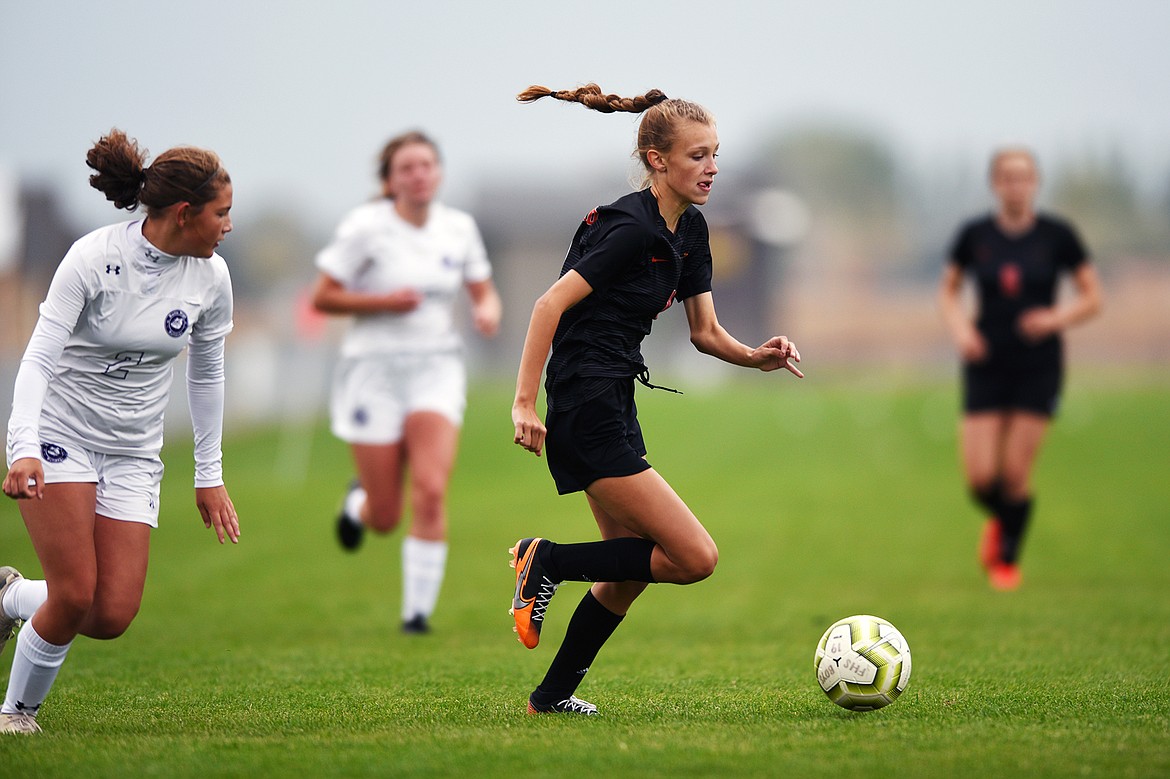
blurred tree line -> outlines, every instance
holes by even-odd
[[[936,275],[960,222],[994,208],[986,177],[988,159],[969,161],[949,161],[925,171],[913,169],[891,145],[871,132],[835,126],[805,126],[778,133],[764,145],[763,164],[770,178],[799,193],[823,222],[858,236],[857,259],[896,277]],[[1071,156],[1040,158],[1041,182],[1040,207],[1070,220],[1081,233],[1094,258],[1106,273],[1126,259],[1170,263],[1170,171],[1162,176],[1162,192],[1144,192],[1132,164],[1119,148]]]
[[[742,170],[725,170],[724,185],[704,210],[712,229],[721,316],[737,329],[791,324],[791,312],[803,306],[801,325],[817,319],[829,327],[841,326],[840,343],[856,339],[858,310],[877,312],[874,296],[896,300],[918,295],[935,283],[960,223],[994,208],[986,177],[987,158],[960,157],[923,162],[868,128],[829,123],[793,125],[764,136]],[[558,177],[557,185],[491,176],[468,200],[484,235],[507,307],[502,338],[479,346],[484,362],[512,364],[531,302],[554,278],[577,222],[589,208],[629,191],[624,181],[593,170]],[[1106,278],[1126,268],[1170,269],[1170,170],[1162,174],[1160,191],[1120,148],[1074,156],[1041,156],[1041,206],[1074,222]],[[231,265],[241,327],[255,326],[289,342],[306,323],[302,294],[315,275],[313,256],[328,241],[334,226],[318,224],[286,199],[273,199],[238,209],[234,235],[220,250]],[[9,281],[0,316],[7,353],[22,349],[51,274],[70,244],[81,234],[49,185],[25,182],[19,190],[23,229],[15,262],[7,262]],[[758,210],[765,192],[781,191],[807,213],[807,228],[785,246],[767,245]],[[904,304],[920,313],[919,329],[937,329],[937,324],[917,301]],[[666,329],[676,327],[672,317],[664,317]]]

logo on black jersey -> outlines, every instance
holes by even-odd
[[[167,334],[172,337],[177,338],[183,335],[188,330],[189,320],[187,315],[182,309],[175,309],[168,313],[164,323]]]
[[[598,213],[597,209],[593,209],[585,216],[583,221],[588,225],[593,225],[597,221],[598,217]]]
[[[42,461],[56,464],[65,461],[68,457],[67,451],[59,445],[53,444],[42,444],[41,449]]]
[[[1019,265],[1009,262],[1002,265],[999,270],[999,284],[1002,295],[1007,298],[1014,298],[1019,297],[1022,286],[1022,274]]]

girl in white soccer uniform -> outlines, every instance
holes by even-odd
[[[238,519],[223,482],[221,456],[224,339],[232,328],[232,292],[227,265],[214,250],[231,229],[232,184],[214,152],[188,147],[173,148],[144,168],[145,152],[116,129],[91,148],[86,162],[97,172],[89,181],[120,208],[148,207],[146,219],[106,226],[78,240],[58,266],[18,372],[8,427],[5,494],[16,500],[47,579],[27,581],[13,567],[0,567],[0,648],[23,622],[0,715],[0,732],[38,732],[36,717],[76,634],[109,640],[122,634],[137,613],[145,580],[150,530],[157,526],[164,416],[176,356],[188,346],[187,388],[195,437],[195,499],[206,526],[214,529],[220,542],[239,539]]]
[[[399,524],[403,510],[404,480],[409,472],[412,521],[402,547],[404,632],[427,633],[445,569],[447,524],[445,498],[464,410],[466,386],[461,340],[453,319],[454,304],[463,287],[470,293],[474,326],[486,337],[496,334],[502,309],[480,234],[472,216],[434,201],[442,175],[437,147],[427,136],[413,131],[392,139],[382,153],[379,171],[385,197],[357,207],[343,219],[332,242],[316,256],[319,275],[313,299],[318,311],[355,316],[344,339],[332,390],[331,417],[333,434],[350,444],[358,475],[346,496],[336,527],[342,546],[353,551],[361,543],[364,528],[387,534]]]

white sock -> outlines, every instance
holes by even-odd
[[[47,599],[47,582],[43,580],[32,580],[21,578],[11,583],[0,601],[0,611],[5,615],[25,621],[29,620],[35,612]]]
[[[406,535],[402,545],[403,573],[403,604],[402,617],[405,622],[418,615],[429,617],[434,611],[445,570],[448,544],[444,541],[429,541]]]
[[[49,692],[70,648],[72,642],[64,645],[51,644],[40,637],[30,622],[18,633],[6,697],[0,709],[0,713],[25,713],[35,715]]]
[[[348,492],[345,502],[344,512],[347,517],[356,524],[361,524],[361,512],[366,502],[367,492],[360,486]]]

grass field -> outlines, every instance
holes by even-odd
[[[689,502],[720,544],[720,565],[713,578],[691,587],[652,586],[603,651],[580,693],[603,709],[598,719],[525,716],[525,696],[543,673],[584,585],[568,583],[553,601],[540,648],[528,652],[515,640],[507,610],[512,584],[506,549],[520,536],[538,534],[565,541],[590,540],[595,532],[581,496],[557,498],[543,464],[510,444],[508,389],[480,386],[473,394],[450,505],[454,525],[448,576],[430,637],[399,635],[399,537],[371,539],[359,554],[344,555],[333,542],[332,518],[350,471],[346,450],[324,430],[244,432],[225,443],[229,485],[245,527],[239,547],[218,547],[193,510],[189,447],[175,433],[145,600],[132,630],[114,643],[78,639],[42,715],[43,735],[0,740],[0,771],[5,777],[528,776],[1170,776],[1170,479],[1170,397],[1165,380],[1093,388],[1074,381],[1036,473],[1037,516],[1025,553],[1025,587],[1011,594],[990,592],[974,560],[980,519],[963,494],[955,454],[954,388],[951,384],[793,380],[755,374],[724,390],[638,394],[653,463]],[[882,615],[903,630],[914,652],[914,676],[899,702],[877,713],[853,714],[832,706],[815,684],[811,654],[828,624],[855,612]],[[34,576],[39,570],[12,501],[0,502],[0,557]],[[311,435],[306,468],[281,472],[306,454],[281,447]],[[5,681],[12,649],[0,661]]]

